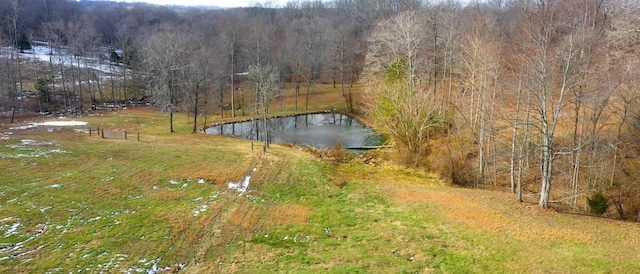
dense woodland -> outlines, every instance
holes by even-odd
[[[308,98],[314,84],[331,84],[344,96],[347,110],[368,117],[390,136],[404,165],[437,172],[454,184],[470,187],[506,189],[518,200],[534,197],[544,209],[553,205],[615,218],[640,221],[640,113],[640,3],[635,0],[515,0],[462,3],[457,1],[377,0],[291,1],[281,8],[267,4],[241,9],[193,9],[155,6],[57,0],[10,0],[0,2],[0,42],[6,46],[0,61],[0,110],[8,121],[25,112],[58,111],[80,113],[103,107],[152,102],[158,109],[202,114],[239,115],[274,113],[285,86],[293,87],[296,110],[305,111],[311,103]],[[38,63],[21,57],[39,44],[48,45],[53,53],[71,55],[70,59]],[[353,99],[349,88],[355,84],[366,87],[363,96]],[[254,90],[252,99],[238,98],[240,87]],[[95,69],[95,59],[108,68]],[[37,98],[26,102],[27,93]]]

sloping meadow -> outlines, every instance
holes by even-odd
[[[107,116],[79,118],[89,122],[88,126],[49,127],[41,125],[33,126],[2,126],[0,144],[0,254],[0,272],[74,272],[78,271],[103,272],[139,272],[153,269],[182,268],[192,260],[190,245],[196,241],[202,220],[216,214],[224,203],[239,199],[237,190],[227,188],[229,183],[240,179],[252,168],[255,161],[250,147],[233,149],[233,145],[219,140],[212,136],[188,134],[163,135],[165,117],[158,115],[141,115],[131,114],[114,113]],[[142,130],[146,141],[104,139],[88,135],[87,127],[136,130]]]
[[[178,133],[169,134],[166,117],[155,113],[130,110],[80,119],[90,124],[80,127],[35,127],[1,126],[0,133],[0,272],[13,273],[125,272],[132,273],[182,272],[187,273],[327,273],[386,273],[553,272],[572,273],[608,272],[625,273],[640,269],[640,249],[636,241],[640,228],[635,224],[539,209],[535,204],[520,204],[504,193],[450,187],[428,174],[409,171],[382,161],[367,165],[360,157],[346,164],[325,163],[296,147],[273,145],[264,155],[261,149],[252,150],[251,141],[201,134],[190,134],[189,125],[177,126]],[[141,140],[102,139],[88,134],[87,127],[141,132]]]

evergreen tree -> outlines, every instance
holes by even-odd
[[[20,38],[17,42],[17,46],[21,53],[24,53],[24,50],[29,50],[32,48],[28,38],[26,34],[22,34]]]

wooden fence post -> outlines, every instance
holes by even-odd
[[[137,141],[140,141],[140,132],[137,132]]]
[[[127,140],[128,139],[127,136],[127,132],[125,129],[124,134],[124,139]]]
[[[105,138],[104,134],[104,130],[105,129],[101,130],[101,134],[103,139]]]

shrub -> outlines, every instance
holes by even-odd
[[[590,210],[590,212],[596,215],[600,215],[604,214],[607,210],[609,206],[608,203],[608,199],[603,195],[601,191],[597,191],[590,196],[592,197],[587,198],[587,200]]]
[[[344,163],[346,160],[346,156],[347,152],[345,148],[343,148],[341,144],[338,140],[334,140],[328,154],[329,157],[332,158],[335,164]]]
[[[481,182],[481,178],[477,170],[469,163],[465,161],[461,160],[454,160],[454,171],[449,170],[451,178],[453,184],[460,186],[467,187],[477,187],[480,182]]]
[[[447,155],[443,155],[441,152],[436,155],[432,155],[429,162],[431,169],[437,172],[444,181],[458,186],[472,188],[476,187],[480,184],[481,180],[480,174],[470,161],[463,159],[454,155],[452,159]]]

